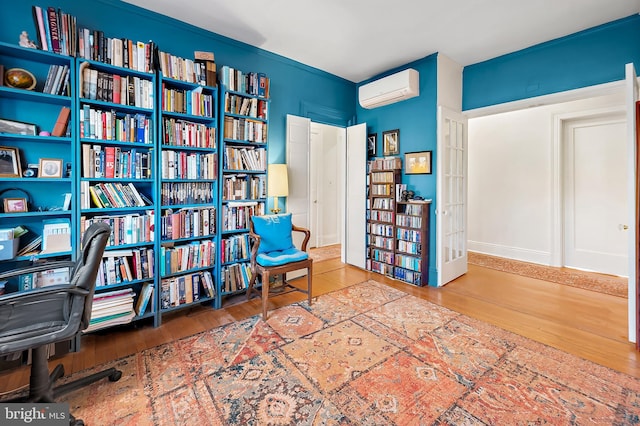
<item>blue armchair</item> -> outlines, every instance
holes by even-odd
[[[300,291],[307,294],[309,305],[312,300],[312,269],[313,261],[306,251],[308,242],[310,238],[310,232],[307,228],[298,227],[292,224],[292,213],[258,216],[252,216],[250,222],[250,231],[249,236],[252,243],[251,250],[251,277],[247,292],[247,299],[251,298],[253,291],[262,297],[263,320],[267,320],[267,312],[270,276],[283,274],[283,286],[293,291]],[[307,269],[307,289],[305,290],[292,285],[285,280],[286,272]],[[303,232],[305,236],[300,250],[294,246],[292,232]],[[255,287],[258,275],[261,277],[262,288],[260,293]]]

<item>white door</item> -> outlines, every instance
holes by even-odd
[[[289,180],[289,194],[287,198],[287,211],[292,213],[292,220],[295,225],[307,228],[309,227],[309,169],[310,171],[309,159],[310,119],[291,115],[287,115],[286,140],[287,146],[286,150],[287,156],[286,160]],[[299,241],[293,241],[301,244],[302,238],[298,238]]]
[[[436,224],[437,242],[436,246],[437,270],[438,277],[437,285],[442,286],[467,272],[467,122],[467,118],[461,114],[439,105],[438,111],[437,146],[437,191]]]
[[[323,150],[322,144],[323,140],[322,129],[314,123],[311,123],[310,134],[309,157],[314,161],[310,161],[309,180],[310,178],[309,199],[309,229],[311,233],[310,247],[321,247],[320,243],[322,231],[322,227],[320,210],[318,205],[319,201],[321,202],[322,189],[320,186],[323,179],[323,162],[316,160],[321,159]]]
[[[637,208],[638,202],[638,194],[637,143],[637,125],[636,104],[638,100],[639,90],[636,72],[633,63],[628,63],[625,70],[626,80],[627,142],[627,155],[628,197],[629,201],[628,206],[629,230],[628,247],[629,265],[628,274],[629,278],[628,291],[628,317],[629,341],[637,342],[637,335],[640,329],[640,319],[638,315],[636,301],[637,297],[638,259],[638,253],[637,248],[639,243],[637,226],[638,216]]]
[[[626,125],[624,113],[614,113],[606,116],[572,120],[564,123],[563,148],[564,176],[563,182],[564,200],[564,266],[622,276],[627,276],[628,268],[628,247],[627,168]]]
[[[347,128],[346,147],[346,165],[345,170],[346,188],[344,200],[344,206],[345,218],[343,231],[342,256],[344,262],[364,269],[366,265],[366,160],[367,156],[366,129],[366,124],[362,123]]]

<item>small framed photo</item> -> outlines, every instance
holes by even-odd
[[[63,159],[55,159],[41,158],[39,162],[39,173],[38,177],[43,178],[62,178],[63,174]]]
[[[373,133],[375,134],[368,134],[367,139],[367,155],[370,157],[375,156],[376,154],[377,137],[377,133]]]
[[[432,174],[432,151],[423,151],[421,152],[415,152],[405,153],[405,174]]]
[[[19,152],[18,148],[10,147],[6,147],[0,146],[0,177],[22,177],[21,164]]]
[[[386,131],[383,132],[383,155],[386,156],[399,155],[399,128],[394,130]]]
[[[4,119],[0,118],[0,133],[16,134],[23,135],[36,135],[37,129],[35,124],[21,122],[12,120]]]
[[[27,202],[27,198],[6,198],[3,200],[4,210],[5,213],[11,213],[26,212],[28,211]]]

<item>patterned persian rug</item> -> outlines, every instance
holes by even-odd
[[[636,379],[551,348],[372,281],[368,281],[318,297],[311,307],[303,302],[272,311],[267,322],[256,316],[141,352],[111,363],[124,371],[122,379],[116,383],[105,381],[66,396],[73,413],[90,425],[414,425],[636,424],[640,422],[640,380]]]
[[[308,251],[310,256],[315,262],[337,258],[339,258],[341,254],[341,245],[339,244],[320,247],[312,248]]]
[[[532,263],[513,260],[479,253],[473,252],[468,252],[468,262],[475,265],[485,267],[519,275],[598,292],[615,296],[627,298],[628,294],[628,283],[626,278],[616,276],[592,273],[566,268],[551,267]]]

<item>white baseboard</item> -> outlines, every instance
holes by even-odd
[[[468,241],[468,250],[474,252],[516,260],[540,264],[549,266],[552,265],[552,257],[550,252],[539,251],[535,250],[500,245],[488,243],[484,243],[475,241]]]

